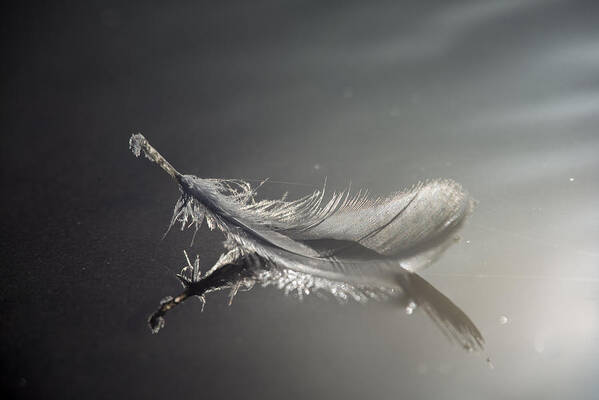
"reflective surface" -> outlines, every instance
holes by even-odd
[[[45,6],[5,12],[7,62],[3,67],[2,179],[7,192],[2,201],[1,334],[2,387],[22,397],[66,398],[243,396],[267,398],[539,398],[594,398],[597,391],[599,320],[599,132],[599,9],[591,2],[530,1],[481,2],[293,3],[214,5]],[[226,294],[210,297],[203,313],[199,302],[186,304],[174,311],[160,335],[151,335],[145,321],[159,298],[180,289],[173,272],[180,270],[191,235],[174,231],[161,241],[178,194],[164,174],[131,157],[126,142],[133,131],[142,131],[179,170],[203,176],[272,180],[261,192],[266,196],[305,194],[327,179],[335,187],[364,187],[382,195],[430,178],[452,178],[464,185],[479,202],[458,243],[422,274],[469,314],[486,337],[488,354],[469,354],[450,344],[423,314],[381,305],[341,305],[311,297],[300,302],[268,287],[239,294],[229,309]],[[220,234],[201,231],[191,252],[200,254],[203,265],[210,265],[221,252]],[[493,359],[494,370],[484,362],[487,355]]]

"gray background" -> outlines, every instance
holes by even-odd
[[[154,2],[25,4],[2,10],[2,203],[0,287],[0,363],[2,390],[21,398],[219,398],[420,399],[595,398],[597,392],[599,323],[599,10],[594,1],[469,1],[320,2]],[[487,368],[484,355],[468,354],[449,344],[426,316],[376,304],[343,306],[311,297],[301,302],[270,288],[240,294],[229,309],[225,294],[210,296],[204,313],[191,301],[173,312],[160,335],[151,335],[144,322],[161,298],[181,289],[173,275],[183,264],[191,233],[174,231],[162,240],[178,190],[162,171],[132,156],[126,144],[131,133],[141,131],[180,170],[204,176],[284,181],[263,186],[263,196],[306,194],[321,185],[326,175],[332,187],[368,187],[373,194],[385,194],[429,178],[446,177],[460,181],[480,203],[457,243],[423,275],[465,310],[483,331],[495,369]],[[221,252],[219,233],[202,230],[191,253],[199,253],[206,270]]]

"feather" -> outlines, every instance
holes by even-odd
[[[240,288],[249,288],[256,283],[276,286],[301,297],[312,292],[329,295],[342,300],[353,299],[361,302],[371,299],[400,298],[410,312],[417,306],[423,309],[448,336],[469,350],[481,350],[485,344],[482,336],[474,324],[454,303],[414,272],[434,261],[455,240],[455,234],[472,210],[473,202],[459,184],[449,180],[433,180],[384,198],[369,199],[365,193],[350,194],[349,190],[334,194],[325,202],[325,188],[296,200],[255,200],[256,190],[249,184],[241,180],[206,179],[180,173],[153,148],[142,134],[134,134],[130,140],[130,147],[136,156],[143,154],[158,165],[177,181],[181,194],[175,208],[169,229],[179,221],[183,227],[194,225],[196,230],[205,218],[210,229],[218,228],[226,237],[224,244],[227,251],[203,278],[196,273],[192,279],[181,276],[187,295],[201,296],[210,291],[231,288],[233,296]],[[149,321],[158,329],[164,324],[163,314],[188,296],[166,300]]]

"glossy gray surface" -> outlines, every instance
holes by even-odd
[[[564,398],[593,399],[597,393],[599,323],[599,8],[591,2],[529,0],[482,2],[278,2],[226,4],[45,5],[4,11],[4,44],[1,170],[3,184],[0,349],[3,389],[21,397],[66,398],[196,398],[200,397],[397,399]],[[161,241],[178,193],[167,177],[154,167],[133,157],[126,144],[134,131],[142,131],[179,170],[203,176],[289,181],[264,186],[264,196],[305,194],[327,180],[339,189],[349,183],[382,195],[429,178],[454,178],[480,202],[457,243],[423,275],[465,310],[484,333],[495,369],[488,369],[484,355],[471,355],[449,344],[425,316],[375,304],[342,306],[311,297],[300,303],[271,288],[240,294],[229,309],[225,295],[211,296],[203,314],[197,301],[174,311],[160,335],[151,335],[144,322],[160,298],[180,289],[175,277],[192,234],[174,231]],[[201,231],[194,247],[206,267],[221,253],[220,234]]]

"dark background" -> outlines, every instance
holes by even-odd
[[[333,398],[418,399],[595,398],[598,387],[599,291],[599,9],[594,1],[471,1],[350,2],[297,1],[185,2],[46,2],[4,6],[2,13],[1,157],[2,201],[0,288],[0,382],[5,393],[25,398]],[[367,187],[375,194],[385,194],[428,178],[447,177],[462,182],[479,202],[461,241],[423,275],[468,312],[484,333],[495,369],[487,368],[484,355],[469,355],[448,343],[425,316],[376,305],[341,305],[311,297],[302,302],[269,288],[240,294],[229,309],[225,295],[210,295],[204,314],[193,301],[174,311],[159,335],[150,334],[145,320],[161,298],[180,290],[174,275],[182,266],[192,233],[174,231],[162,240],[178,190],[161,170],[130,155],[127,142],[133,132],[142,132],[179,170],[205,177],[272,179],[261,191],[266,196],[307,194],[327,178],[332,187]],[[202,230],[191,253],[199,253],[205,271],[221,253],[220,234]]]

